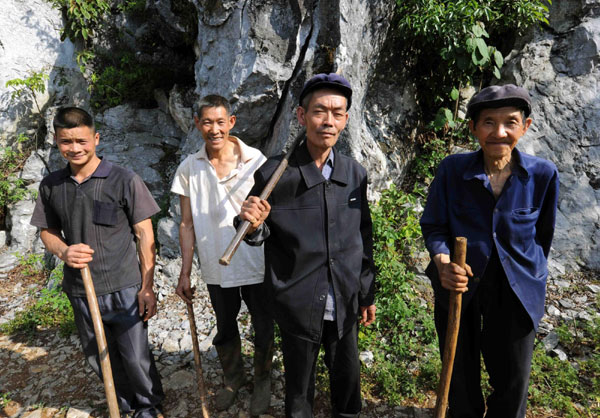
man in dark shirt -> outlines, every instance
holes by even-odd
[[[81,108],[67,107],[59,110],[54,120],[55,141],[61,154],[69,163],[65,168],[52,173],[42,180],[31,224],[41,228],[40,236],[47,250],[65,262],[63,287],[71,302],[83,350],[91,367],[100,377],[100,365],[97,346],[80,270],[87,265],[91,271],[107,339],[118,402],[123,415],[132,411],[135,418],[148,418],[159,416],[159,405],[164,396],[159,376],[148,346],[147,322],[156,312],[156,299],[153,290],[155,251],[153,232],[150,216],[158,212],[159,208],[139,176],[98,157],[95,152],[99,139],[92,117]]]
[[[253,223],[247,242],[256,245],[265,244],[265,287],[275,319],[281,331],[286,384],[285,410],[288,417],[312,417],[316,360],[322,344],[325,349],[325,362],[329,370],[333,417],[358,417],[361,409],[360,376],[357,341],[357,322],[360,314],[362,324],[369,325],[375,320],[374,289],[374,267],[372,257],[372,227],[367,198],[367,177],[365,169],[356,162],[332,149],[347,122],[352,90],[347,80],[336,74],[317,74],[306,83],[301,94],[297,116],[300,124],[306,127],[306,141],[297,148],[290,159],[288,167],[270,196],[268,202],[257,198],[280,161],[280,157],[269,159],[255,174],[255,184],[241,210],[241,218]]]
[[[452,418],[482,418],[486,408],[480,385],[480,350],[483,355],[493,391],[487,399],[486,418],[521,418],[525,416],[534,337],[544,310],[547,262],[554,230],[559,184],[557,170],[553,163],[518,151],[515,146],[530,126],[531,103],[527,91],[513,85],[487,87],[473,97],[468,106],[469,125],[472,134],[478,139],[481,149],[473,153],[452,155],[441,162],[432,185],[421,221],[422,230],[432,261],[426,271],[435,290],[435,322],[442,351],[446,333],[449,290],[463,293],[463,308],[449,399]],[[450,262],[453,237],[464,236],[468,241],[466,270]]]

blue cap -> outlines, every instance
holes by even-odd
[[[501,85],[497,85],[484,88],[478,93],[472,97],[467,106],[467,117],[472,118],[475,113],[487,108],[496,108],[508,106],[513,106],[524,110],[526,118],[531,112],[531,99],[526,89],[517,86],[513,84]]]
[[[347,109],[350,109],[352,96],[352,89],[350,83],[343,77],[335,73],[330,73],[328,74],[322,73],[314,76],[308,80],[305,84],[299,97],[299,102],[302,106],[302,102],[306,95],[314,91],[322,89],[333,89],[338,91],[347,98]]]

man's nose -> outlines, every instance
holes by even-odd
[[[499,123],[496,128],[495,133],[498,137],[502,137],[501,138],[506,136],[506,130],[504,124],[500,123]]]

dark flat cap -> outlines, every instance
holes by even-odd
[[[328,74],[322,73],[314,76],[308,80],[305,84],[299,97],[299,102],[302,106],[302,102],[306,95],[314,91],[327,88],[337,90],[345,96],[347,100],[347,109],[350,109],[352,96],[352,89],[350,83],[343,77],[335,73],[330,73]]]
[[[496,108],[508,106],[513,106],[525,110],[525,116],[528,117],[531,112],[531,99],[528,93],[524,88],[511,84],[499,86],[498,85],[486,87],[470,99],[467,108],[467,117],[472,118],[475,113],[487,108]]]

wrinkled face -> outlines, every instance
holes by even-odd
[[[58,128],[54,136],[58,149],[61,154],[72,166],[83,167],[95,157],[95,149],[99,142],[99,134],[95,132],[91,127],[84,126],[73,128]]]
[[[472,134],[477,138],[485,156],[492,159],[503,159],[509,157],[512,151],[520,139],[527,131],[532,121],[530,118],[523,120],[523,116],[520,110],[515,107],[510,106],[494,109],[484,109],[480,112],[477,124],[472,121],[468,122]]]
[[[297,108],[297,114],[298,120],[301,125],[306,127],[307,145],[310,148],[323,151],[334,146],[338,139],[340,134],[345,127],[348,119],[347,106],[347,98],[336,90],[324,89],[315,91],[312,95],[306,109],[301,106]]]
[[[227,110],[221,106],[219,107],[206,107],[201,110],[201,114],[194,117],[196,126],[201,133],[206,144],[207,150],[209,155],[222,149],[229,139],[229,133],[235,124],[236,117],[228,114]]]

